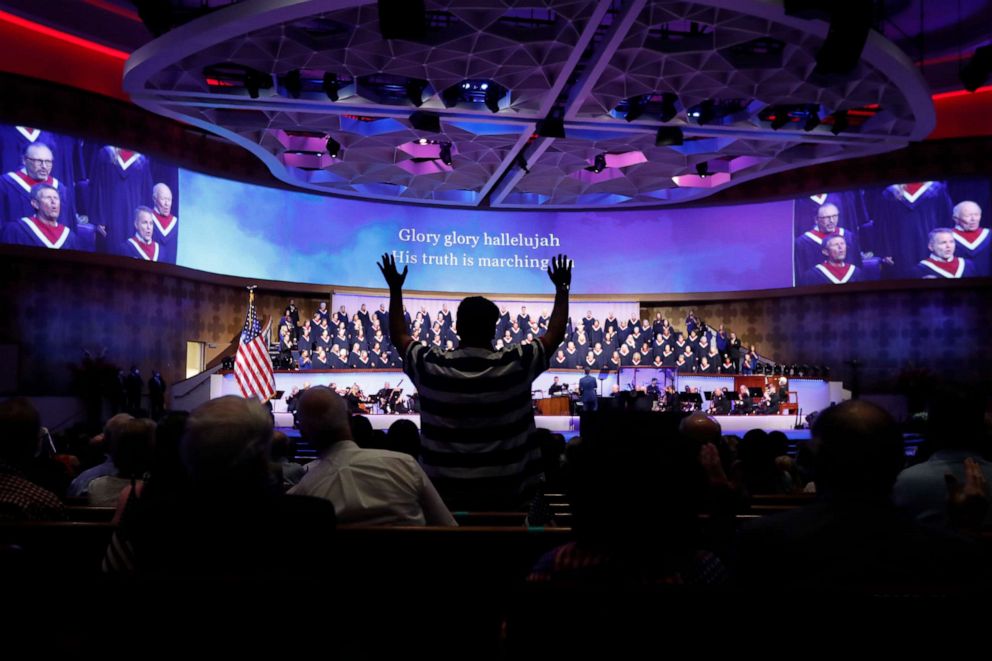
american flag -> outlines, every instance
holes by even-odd
[[[249,291],[249,305],[235,360],[234,370],[235,378],[244,397],[256,397],[265,402],[275,394],[275,381],[272,364],[269,356],[267,339],[269,335],[270,321],[263,329],[258,319],[254,298],[254,291]]]

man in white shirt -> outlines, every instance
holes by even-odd
[[[346,402],[326,387],[313,387],[301,394],[298,410],[301,436],[321,454],[320,459],[308,466],[307,474],[288,493],[326,498],[334,505],[339,524],[356,523],[376,525],[426,525],[453,526],[457,524],[429,479],[416,461],[408,455],[391,451],[360,448],[351,438]]]

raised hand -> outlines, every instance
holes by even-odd
[[[565,255],[560,254],[551,259],[551,263],[547,271],[549,277],[557,289],[562,289],[567,290],[570,288],[572,263]]]
[[[404,266],[402,273],[398,272],[394,257],[387,253],[383,254],[381,263],[376,263],[380,270],[390,289],[401,289],[405,281],[408,271],[408,267]]]

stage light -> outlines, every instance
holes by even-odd
[[[697,120],[699,125],[704,125],[712,122],[715,117],[715,104],[713,100],[707,100],[699,104],[699,109],[692,114]]]
[[[260,71],[250,69],[245,72],[244,84],[249,94],[250,98],[255,99],[259,98],[261,89],[268,89],[272,87],[272,81],[271,76]]]
[[[411,80],[405,84],[406,97],[414,106],[419,107],[423,104],[423,93],[426,86],[426,82],[421,80]]]
[[[985,84],[992,72],[992,45],[987,45],[976,49],[972,57],[966,65],[961,68],[959,76],[964,88],[970,92],[974,92]]]
[[[300,98],[302,90],[302,82],[301,73],[299,69],[288,72],[283,78],[283,86],[292,98],[296,99]]]
[[[452,154],[451,152],[452,146],[450,142],[444,142],[446,143],[441,143],[440,147],[439,158],[445,165],[452,166]]]
[[[833,124],[831,127],[830,132],[835,136],[848,129],[849,125],[848,117],[846,111],[839,111],[833,114]]]
[[[655,144],[657,146],[681,146],[684,142],[684,136],[682,130],[677,127],[667,127],[663,126],[657,130]]]
[[[330,101],[335,102],[339,101],[339,93],[341,85],[340,80],[339,82],[335,73],[328,72],[323,75],[322,89]]]
[[[632,122],[641,117],[647,108],[648,103],[650,99],[650,95],[641,95],[643,96],[632,97],[626,100],[627,110],[624,119],[628,122]]]
[[[600,173],[607,167],[606,163],[605,154],[596,154],[593,161],[593,165],[587,169],[595,173]]]
[[[666,122],[670,121],[677,115],[678,111],[676,105],[677,95],[673,93],[664,93],[662,96],[660,117],[661,121]]]
[[[536,127],[536,132],[539,137],[558,138],[566,138],[563,119],[558,118],[548,117],[537,122]]]
[[[818,114],[814,113],[809,115],[805,122],[803,126],[803,130],[807,132],[814,130],[815,128],[819,126],[821,122]]]
[[[340,153],[341,147],[340,143],[330,136],[328,136],[326,143],[326,150],[329,156],[333,158],[337,158]]]
[[[486,91],[489,87],[490,86],[486,83],[482,83],[480,86],[480,89],[484,91]]]
[[[435,133],[439,133],[441,129],[440,115],[436,113],[427,111],[415,111],[409,116],[409,120],[412,127],[418,130]]]
[[[778,130],[782,128],[788,124],[790,120],[788,113],[783,111],[780,111],[775,115],[771,117],[771,128],[774,130]]]
[[[513,161],[515,165],[521,169],[526,173],[529,174],[530,172],[526,159],[522,153],[518,153],[515,157]]]
[[[704,178],[712,174],[709,170],[708,162],[704,161],[695,165],[696,172],[699,177]]]
[[[495,85],[491,86],[485,83],[480,86],[485,92],[485,96],[484,103],[489,110],[493,113],[499,112],[499,101],[503,94],[502,89]]]

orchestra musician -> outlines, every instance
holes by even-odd
[[[376,398],[379,404],[382,413],[394,413],[397,401],[403,391],[399,386],[392,388],[389,382],[385,382],[383,388],[376,393]]]

